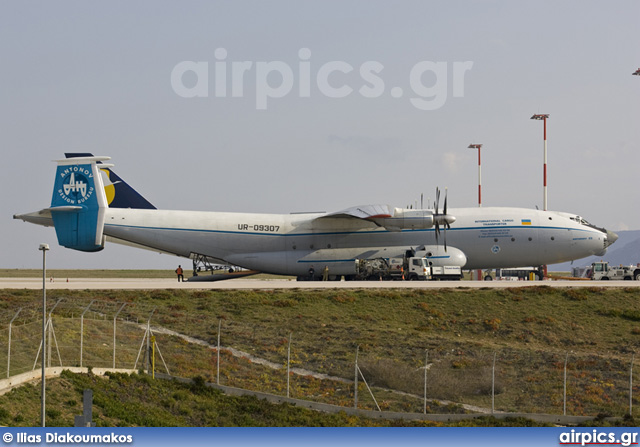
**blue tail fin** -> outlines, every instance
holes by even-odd
[[[152,209],[157,209],[155,207],[117,175],[113,170],[106,166],[99,166],[102,172],[106,175],[107,179],[103,180],[108,206],[112,208]],[[82,157],[94,157],[89,153],[64,153],[67,159]]]
[[[104,246],[103,232],[105,213],[107,205],[103,184],[98,163],[110,159],[106,157],[83,157],[72,160],[59,160],[55,180],[50,210],[55,228],[59,244],[68,248],[91,252],[101,250]]]

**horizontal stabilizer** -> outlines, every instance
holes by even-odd
[[[84,209],[80,206],[58,206],[56,207],[52,207],[41,211],[58,212],[74,212]]]

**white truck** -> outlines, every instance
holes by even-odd
[[[422,257],[405,257],[399,258],[356,259],[356,274],[354,279],[359,280],[460,280],[462,277],[462,269],[458,266],[433,266],[429,265],[428,258]]]
[[[601,261],[592,263],[589,276],[591,280],[635,280],[640,281],[640,264],[627,266],[610,266],[608,262]]]

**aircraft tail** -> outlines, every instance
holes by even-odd
[[[157,208],[153,205],[123,180],[107,165],[102,165],[100,161],[97,161],[100,169],[105,175],[103,177],[104,188],[109,208],[156,209]],[[93,157],[92,153],[64,153],[67,159],[83,157]]]
[[[90,252],[98,251],[104,248],[103,232],[107,202],[102,178],[98,164],[109,159],[109,157],[77,157],[73,159],[57,160],[58,164],[52,197],[51,206],[48,210],[51,214],[59,244],[68,248]]]

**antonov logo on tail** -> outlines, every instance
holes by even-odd
[[[68,196],[72,192],[80,192],[83,198],[86,197],[87,191],[87,184],[80,179],[76,183],[75,173],[71,172],[69,183],[63,185],[64,194]]]
[[[91,172],[83,168],[73,167],[62,172],[63,181],[62,188],[58,189],[58,193],[61,199],[70,204],[80,204],[84,203],[92,197],[95,188],[90,183],[88,178],[92,178]]]

